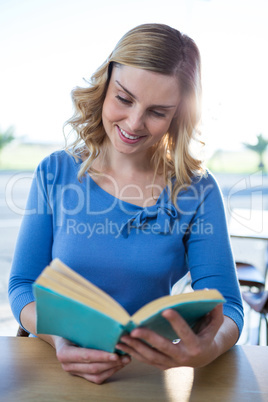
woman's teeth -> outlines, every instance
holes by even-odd
[[[129,139],[134,140],[138,139],[139,138],[141,137],[139,136],[134,136],[130,135],[124,131],[124,130],[119,127],[120,131],[121,131],[122,135]]]

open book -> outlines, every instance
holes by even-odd
[[[37,323],[37,333],[59,335],[82,347],[104,350],[110,352],[114,352],[116,344],[124,333],[128,333],[138,326],[144,326],[171,340],[178,338],[168,321],[162,317],[161,312],[168,308],[172,308],[181,314],[191,327],[195,326],[197,322],[217,305],[226,301],[217,290],[203,290],[175,295],[162,297],[147,304],[140,309],[131,317],[126,310],[109,295],[62,263],[59,259],[55,259],[44,270],[34,283],[33,288],[36,301]]]

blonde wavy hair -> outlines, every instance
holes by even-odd
[[[113,66],[117,64],[135,67],[171,76],[177,77],[181,94],[181,100],[178,111],[170,126],[168,131],[157,144],[154,149],[151,161],[155,170],[155,175],[160,174],[164,175],[166,183],[171,190],[171,198],[175,205],[178,192],[189,185],[193,176],[201,177],[206,173],[199,159],[195,158],[190,149],[192,140],[197,138],[201,109],[201,72],[200,53],[194,41],[184,34],[175,29],[163,24],[143,24],[132,29],[124,35],[108,58],[92,76],[87,88],[77,87],[72,91],[72,98],[75,111],[73,116],[64,125],[70,125],[76,134],[76,139],[68,146],[66,137],[66,148],[76,159],[83,153],[86,157],[82,164],[78,176],[79,180],[86,172],[97,173],[92,167],[93,161],[97,158],[104,143],[106,136],[102,121],[102,109],[108,86]],[[171,178],[176,178],[171,184]]]

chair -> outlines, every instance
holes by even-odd
[[[258,313],[260,314],[259,324],[258,339],[258,344],[260,344],[260,336],[262,320],[264,320],[266,325],[266,344],[268,347],[268,291],[264,291],[256,293],[249,291],[247,292],[243,292],[242,295],[243,298],[247,303],[250,307],[252,309]]]
[[[252,288],[256,288],[259,292],[263,290],[264,290],[265,284],[265,279],[256,267],[250,264],[240,262],[236,262],[236,266],[238,279],[240,286],[246,286],[252,289]]]
[[[239,283],[241,287],[247,287],[247,292],[242,291],[242,296],[245,301],[244,294],[249,293],[253,295],[258,295],[264,292],[265,285],[265,278],[254,265],[249,264],[240,262],[236,262],[237,275]],[[261,317],[260,320],[257,333],[252,332],[251,323],[251,306],[248,302],[250,308],[248,312],[247,319],[248,324],[247,329],[247,342],[251,338],[250,342],[254,344],[260,344]]]

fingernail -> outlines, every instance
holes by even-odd
[[[122,358],[122,363],[124,364],[128,364],[130,362],[130,358],[126,356]]]
[[[118,355],[116,354],[112,354],[111,356],[110,354],[110,359],[111,361],[115,361],[118,360]]]

